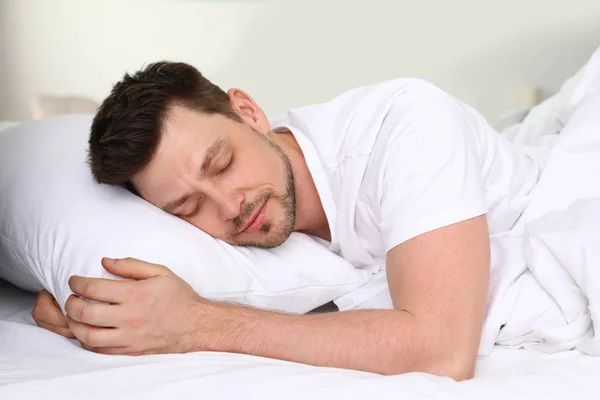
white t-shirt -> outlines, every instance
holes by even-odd
[[[332,238],[330,248],[359,268],[367,268],[375,272],[385,267],[385,254],[392,248],[423,233],[486,213],[491,235],[509,231],[516,222],[527,204],[530,193],[537,181],[541,170],[541,160],[535,149],[513,144],[493,130],[477,112],[431,84],[417,79],[400,79],[351,90],[326,103],[293,109],[271,121],[273,131],[286,127],[292,132],[303,152],[324,208],[330,226]]]

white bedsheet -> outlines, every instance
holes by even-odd
[[[511,350],[496,348],[490,358],[479,360],[475,379],[459,383],[451,380],[418,373],[387,377],[366,373],[328,368],[320,368],[251,356],[222,353],[203,353],[131,357],[99,355],[85,351],[74,342],[36,327],[30,316],[34,301],[33,296],[0,281],[0,399],[149,399],[183,398],[226,399],[374,399],[422,398],[433,399],[532,399],[536,398],[551,399],[567,398],[580,399],[600,399],[600,358],[583,355],[576,350],[552,355],[522,350]]]

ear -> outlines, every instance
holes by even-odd
[[[245,122],[253,127],[258,131],[265,134],[270,131],[270,123],[265,113],[249,95],[240,89],[233,88],[228,91],[228,96],[231,104]]]

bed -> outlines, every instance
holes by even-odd
[[[577,351],[569,351],[552,355],[524,350],[514,350],[496,347],[491,357],[478,360],[475,379],[458,383],[450,379],[415,373],[388,377],[353,371],[315,367],[245,355],[206,352],[182,355],[161,355],[134,357],[106,356],[95,354],[82,349],[77,343],[36,327],[31,317],[35,296],[0,280],[0,398],[4,400],[14,399],[123,398],[145,399],[182,398],[197,396],[204,398],[223,398],[280,399],[285,398],[322,399],[345,398],[409,398],[448,399],[452,398],[479,399],[559,398],[600,399],[600,386],[597,382],[600,371],[600,358],[584,355]]]
[[[420,373],[386,376],[355,371],[317,367],[239,354],[203,352],[187,354],[141,356],[136,357],[99,355],[82,349],[76,341],[66,339],[36,326],[31,315],[36,296],[0,279],[0,400],[45,398],[43,399],[98,398],[151,399],[199,397],[212,398],[289,399],[395,398],[460,399],[518,399],[553,398],[600,399],[600,357],[589,356],[577,350],[548,353],[494,346],[490,356],[478,358],[474,379],[462,382]],[[502,133],[511,140],[527,144],[539,143],[553,138],[573,112],[582,87],[591,87],[593,77],[600,88],[600,49],[585,67],[563,85],[562,91],[531,111],[525,120]],[[363,304],[363,308],[377,305],[375,297]],[[0,121],[0,129],[7,126]]]

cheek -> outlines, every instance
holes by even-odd
[[[259,153],[257,152],[252,152],[240,158],[237,172],[231,177],[235,180],[242,186],[258,186],[266,184],[273,184],[280,185],[282,180],[283,172],[283,164],[279,155],[269,148],[267,151]]]

